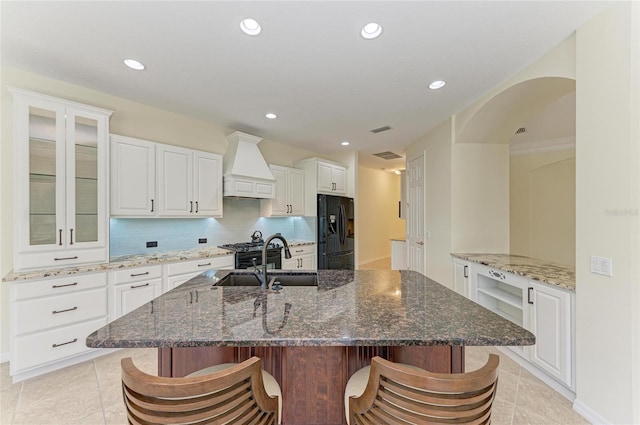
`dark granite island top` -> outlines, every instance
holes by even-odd
[[[90,334],[86,342],[89,347],[159,347],[159,376],[183,376],[193,371],[213,364],[242,361],[254,355],[262,358],[264,368],[275,376],[283,391],[283,424],[344,424],[343,390],[349,377],[376,355],[438,372],[454,373],[464,371],[464,345],[532,345],[536,340],[531,333],[468,299],[418,273],[410,271],[339,271],[319,270],[317,287],[285,287],[280,291],[261,291],[259,287],[217,287],[215,283],[232,271],[208,271]]]
[[[230,271],[208,271],[98,330],[87,338],[87,346],[101,348],[132,347],[261,346],[336,346],[491,345],[531,345],[536,341],[531,333],[422,275],[411,271],[341,271],[319,270],[317,287],[285,287],[280,291],[262,291],[257,287],[216,287],[215,283]]]

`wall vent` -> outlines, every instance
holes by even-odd
[[[526,128],[525,127],[521,127],[516,130],[515,134],[521,134],[526,132]]]
[[[396,159],[401,158],[401,156],[395,153],[388,151],[384,151],[386,152],[382,152],[374,154],[373,155],[381,158],[387,160]]]
[[[387,125],[386,126],[380,127],[369,131],[375,134],[382,132],[387,131],[393,128]]]

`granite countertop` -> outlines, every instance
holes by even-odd
[[[524,256],[505,254],[490,254],[452,253],[451,255],[458,258],[487,266],[542,282],[569,290],[575,291],[576,286],[575,271],[575,267],[568,266],[534,258]]]
[[[112,270],[145,266],[223,256],[236,254],[232,251],[212,246],[207,247],[142,254],[113,257],[108,263],[90,264],[53,269],[24,271],[25,272],[11,272],[2,279],[3,282],[10,282],[32,280],[56,277],[60,277],[77,274],[107,271]],[[313,241],[295,240],[288,243],[290,246],[311,245],[316,243]]]
[[[212,270],[200,275],[94,332],[86,340],[87,346],[101,348],[137,347],[250,346],[326,346],[501,345],[531,345],[536,342],[533,334],[436,282],[414,271],[368,270],[351,271],[341,270],[318,270],[318,287],[309,286],[285,287],[279,291],[263,291],[258,287],[219,287],[214,284],[232,271]]]

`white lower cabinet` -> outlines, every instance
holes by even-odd
[[[107,295],[107,276],[105,272],[38,281],[12,283],[10,290],[11,303],[10,320],[11,335],[10,372],[15,382],[59,368],[54,365],[66,361],[65,365],[87,359],[79,356],[97,350],[89,348],[85,345],[85,339],[91,333],[106,324],[108,320]]]
[[[475,291],[472,292],[470,288],[470,271],[471,265],[467,262],[461,259],[453,258],[453,290],[462,295],[466,297],[471,299],[475,299]]]
[[[235,265],[235,260],[234,255],[226,255],[224,256],[188,261],[179,262],[166,265],[164,292],[166,292],[184,283],[194,277],[208,270],[214,270],[233,269]]]
[[[132,311],[162,294],[162,265],[154,265],[145,267],[133,268],[110,272],[111,294],[111,314],[110,319],[114,320]]]
[[[555,289],[545,285],[534,282],[529,282],[528,293],[528,302],[531,306],[530,309],[529,330],[536,335],[536,344],[529,348],[530,354],[530,361],[569,387],[573,388],[572,355],[573,350],[571,309],[572,311],[572,294],[566,291]]]
[[[521,356],[546,374],[570,389],[575,390],[574,368],[575,362],[573,322],[574,314],[575,294],[567,290],[510,273],[474,263],[470,286],[476,286],[476,302],[533,333],[536,338],[536,344],[532,346],[520,346],[508,347]]]
[[[317,268],[316,261],[316,247],[314,243],[313,245],[303,245],[290,247],[290,252],[293,258],[287,259],[284,256],[284,250],[282,254],[282,269],[287,270],[314,270]]]

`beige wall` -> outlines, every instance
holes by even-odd
[[[510,162],[509,192],[510,212],[510,253],[544,259],[561,264],[575,265],[575,149],[561,151],[543,152],[521,155],[511,155]]]
[[[359,183],[357,188],[358,200],[357,222],[361,229],[368,229],[356,233],[359,245],[359,251],[358,265],[381,259],[391,257],[391,238],[405,238],[405,220],[398,218],[398,202],[400,198],[400,176],[389,172],[360,166],[358,170],[358,179]]]
[[[576,90],[576,228],[577,388],[577,406],[602,417],[611,424],[640,424],[640,105],[640,2],[618,2],[577,31],[576,71],[578,76]],[[601,276],[590,272],[590,259],[592,255],[612,258],[613,277]]]
[[[452,222],[451,247],[454,252],[474,252],[509,253],[509,146],[505,144],[454,143],[452,153]]]

